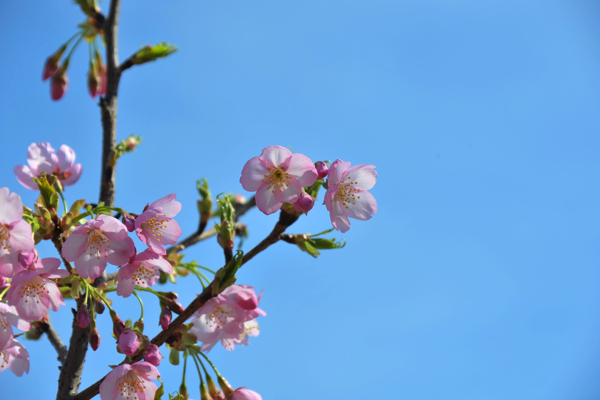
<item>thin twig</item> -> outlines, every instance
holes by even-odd
[[[160,346],[167,341],[171,334],[188,319],[209,300],[216,295],[212,290],[214,279],[202,292],[202,293],[195,298],[175,320],[173,320],[167,329],[162,331],[150,341],[151,343]],[[300,214],[294,215],[281,211],[279,220],[271,233],[243,258],[242,265],[267,248],[278,241],[282,233],[297,220]],[[98,394],[100,385],[106,377],[105,376],[75,396],[74,400],[88,400]],[[132,359],[133,362],[140,361],[143,356],[139,354]]]
[[[58,334],[53,328],[49,321],[43,324],[42,324],[41,328],[42,332],[46,333],[48,339],[51,344],[55,349],[58,355],[57,359],[63,366],[67,356],[67,352],[68,352],[67,348],[62,341]]]

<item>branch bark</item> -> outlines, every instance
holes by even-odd
[[[67,349],[58,334],[53,328],[49,321],[42,325],[41,330],[46,334],[48,339],[51,344],[55,349],[58,355],[57,359],[63,366],[66,360],[67,354]]]
[[[167,329],[162,331],[150,341],[151,343],[160,346],[167,341],[170,335],[210,299],[216,296],[211,292],[214,281],[204,289],[201,294],[196,297],[175,320],[173,320]],[[270,234],[254,248],[243,257],[242,266],[255,256],[279,240],[283,232],[299,218],[300,213],[294,215],[281,211],[279,220]],[[88,400],[99,393],[99,388],[106,376],[104,376],[98,381],[75,396],[73,400]],[[142,355],[139,354],[131,359],[135,362],[142,360]]]
[[[99,201],[108,206],[114,206],[115,188],[115,164],[112,158],[113,150],[116,146],[117,96],[121,73],[119,66],[117,45],[118,37],[118,23],[121,0],[112,0],[107,18],[104,27],[104,37],[106,44],[107,78],[107,88],[105,96],[100,99],[100,103],[103,132],[103,147],[102,154],[100,194]],[[71,337],[67,356],[59,377],[57,400],[71,400],[77,394],[81,380],[87,350],[90,327],[80,329],[74,318]],[[82,303],[78,301],[76,306],[81,307]]]

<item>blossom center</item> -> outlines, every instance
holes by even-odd
[[[145,227],[151,231],[153,237],[159,242],[163,235],[162,230],[167,229],[167,223],[171,220],[167,218],[166,214],[163,214],[163,216],[157,215],[149,219],[141,225],[145,225]]]
[[[117,390],[121,392],[121,397],[124,397],[129,400],[135,400],[139,398],[137,393],[143,393],[145,388],[144,380],[139,377],[138,375],[129,370],[119,382],[117,386]]]
[[[9,363],[9,358],[7,352],[3,351],[0,351],[0,369],[2,369],[6,367]]]
[[[85,252],[89,252],[90,257],[96,256],[99,261],[101,257],[107,258],[110,246],[109,241],[102,232],[96,229],[92,229],[88,234],[88,239]]]
[[[269,190],[273,193],[277,190],[282,193],[289,185],[288,181],[293,177],[283,170],[280,165],[275,167],[270,167],[268,173],[262,176],[264,178],[260,181],[267,184],[267,190]]]
[[[350,176],[348,176],[340,183],[335,195],[336,198],[341,201],[342,205],[347,209],[350,204],[355,205],[356,199],[360,199],[360,196],[358,196],[354,193],[358,193],[361,191],[353,186],[359,183],[356,181],[352,181]]]
[[[26,283],[22,285],[19,290],[18,294],[21,298],[25,298],[25,303],[28,303],[29,300],[39,303],[41,298],[43,298],[45,294],[50,294],[44,283],[44,280],[38,276],[36,276],[30,280]]]
[[[133,274],[132,279],[136,285],[147,285],[147,281],[152,277],[157,275],[157,268],[152,265],[146,265],[143,261]]]
[[[0,249],[5,251],[10,252],[11,247],[8,243],[10,236],[10,231],[7,225],[0,224]]]
[[[234,310],[227,305],[223,306],[219,305],[207,316],[207,321],[209,326],[216,325],[220,329],[224,327],[227,323],[233,319],[233,314]]]

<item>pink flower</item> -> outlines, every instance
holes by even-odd
[[[318,161],[315,163],[315,167],[317,171],[318,175],[318,179],[323,179],[328,176],[329,168],[325,162],[321,161]]]
[[[159,366],[161,361],[163,357],[160,352],[158,346],[153,344],[149,344],[144,353],[143,358],[145,361],[157,367]]]
[[[119,266],[127,263],[135,253],[135,247],[132,239],[128,237],[127,229],[120,221],[113,217],[105,215],[99,215],[98,217],[76,227],[64,243],[62,254],[67,261],[74,261],[77,272],[84,278],[94,279],[102,275],[108,263]]]
[[[28,152],[27,161],[29,165],[20,165],[15,167],[13,171],[16,176],[18,181],[25,187],[32,190],[39,190],[38,186],[31,178],[39,178],[44,171],[47,175],[53,174],[57,176],[63,186],[69,186],[75,184],[78,180],[82,171],[82,164],[74,164],[76,156],[74,151],[68,145],[61,145],[57,155],[49,142],[41,142],[39,143],[32,143],[28,148]]]
[[[22,252],[28,252],[33,251],[34,247],[31,228],[29,224],[22,219],[23,211],[21,200],[16,193],[9,195],[9,188],[0,188],[0,275],[7,277],[12,277],[16,269],[20,268],[18,256]]]
[[[128,328],[126,328],[120,335],[118,339],[118,347],[121,352],[129,356],[134,355],[138,350],[141,343],[138,336],[135,332]]]
[[[47,314],[48,310],[58,311],[60,305],[65,305],[62,295],[56,284],[52,279],[65,277],[69,275],[69,272],[65,270],[59,270],[60,260],[55,258],[47,258],[36,261],[31,268],[20,273],[16,274],[7,293],[8,304],[15,306],[18,313],[22,318],[31,321],[38,320]]]
[[[138,216],[135,221],[136,232],[140,240],[146,244],[149,248],[157,254],[162,255],[167,254],[164,245],[175,244],[182,233],[179,224],[172,218],[180,212],[181,208],[181,203],[175,201],[176,195],[171,194],[154,202],[147,206],[143,213]]]
[[[25,347],[16,340],[13,339],[11,343],[6,347],[0,350],[0,372],[3,372],[7,368],[11,370],[15,375],[19,377],[29,372],[29,355]]]
[[[209,351],[220,340],[224,348],[228,350],[233,350],[236,342],[241,344],[245,331],[245,322],[250,321],[261,315],[267,314],[257,307],[261,297],[256,296],[252,287],[235,284],[225,289],[222,293],[206,302],[194,315],[193,326],[190,330],[203,343],[201,347],[202,351]]]
[[[129,297],[132,293],[136,285],[143,287],[153,286],[158,280],[160,276],[160,271],[169,274],[173,272],[171,264],[160,256],[155,254],[152,250],[148,249],[143,252],[136,255],[130,259],[129,263],[123,266],[119,269],[118,276],[117,295],[124,297]]]
[[[3,303],[0,303],[0,349],[8,346],[12,342],[14,335],[12,327],[13,326],[22,331],[28,331],[30,328],[30,322],[26,321],[19,316],[14,306],[9,306]]]
[[[249,337],[254,337],[259,335],[260,331],[258,323],[255,319],[248,321],[244,322],[244,331],[242,335],[239,339],[234,339],[234,342],[239,344],[245,346],[249,345]]]
[[[225,400],[262,400],[262,397],[257,393],[251,390],[245,389],[242,387],[240,387],[230,394],[225,397]]]
[[[150,379],[157,379],[160,375],[155,366],[147,362],[137,362],[132,364],[123,364],[116,367],[108,374],[101,384],[99,389],[101,400],[122,400],[126,399],[135,400],[153,400],[157,387]]]
[[[360,220],[367,220],[371,219],[373,215],[377,213],[377,203],[375,199],[367,190],[371,189],[375,185],[377,178],[377,172],[374,171],[375,166],[371,165],[358,165],[350,168],[351,163],[338,159],[331,164],[327,181],[328,187],[324,200],[328,211],[330,211],[330,216],[333,227],[343,233],[347,231],[350,227],[349,217]]]
[[[294,209],[299,212],[308,212],[313,208],[314,204],[314,199],[308,194],[303,192],[298,198],[294,204],[293,202]]]
[[[317,178],[317,172],[311,160],[302,154],[294,154],[286,148],[279,146],[269,146],[263,150],[261,155],[250,159],[243,168],[240,182],[246,191],[256,191],[256,201],[258,209],[268,215],[273,213],[280,209],[281,205],[286,202],[294,203],[300,195],[303,187],[307,187],[313,184]]]
[[[164,330],[168,329],[172,319],[172,314],[171,310],[161,303],[161,312],[159,316],[159,324],[163,329]]]

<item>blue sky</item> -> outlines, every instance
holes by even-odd
[[[244,163],[268,145],[284,145],[315,160],[333,159],[376,165],[380,178],[372,191],[380,211],[370,222],[353,221],[349,233],[332,235],[348,241],[345,249],[325,252],[316,260],[281,242],[242,268],[237,281],[264,290],[260,336],[231,352],[216,347],[209,355],[233,386],[247,386],[268,399],[595,399],[599,397],[600,347],[599,235],[600,121],[600,7],[593,1],[257,1],[123,2],[119,42],[121,61],[142,45],[168,41],[180,47],[170,58],[125,71],[120,85],[118,132],[120,140],[132,133],[143,135],[142,147],[118,161],[117,205],[138,213],[144,205],[174,191],[184,207],[177,218],[186,235],[197,226],[195,180],[207,177],[213,192],[245,193],[238,181]],[[71,59],[68,94],[56,104],[50,101],[48,85],[40,80],[44,59],[73,34],[83,18],[77,7],[64,0],[46,8],[17,2],[3,4],[0,23],[2,49],[0,105],[0,184],[19,194],[27,206],[35,202],[35,193],[20,186],[12,173],[13,166],[25,163],[28,144],[41,141],[72,146],[84,168],[80,181],[65,192],[69,201],[98,198],[101,134],[99,108],[86,94],[87,50],[82,46]],[[23,399],[52,398],[58,375],[56,356],[46,340],[24,342],[31,355],[31,373],[19,379],[7,371],[0,375],[3,395]],[[81,388],[88,387],[122,359],[114,350],[109,316],[100,316],[101,350],[89,353]],[[209,240],[186,251],[186,260],[217,269],[224,261],[217,243]],[[246,251],[267,235],[277,219],[254,210],[243,218],[250,230]],[[292,233],[319,232],[331,226],[325,207],[318,202],[313,211],[290,229]],[[169,393],[178,389],[182,370],[164,361],[160,368]],[[65,342],[69,340],[70,302],[51,318]],[[187,277],[174,287],[186,305],[200,290],[196,280]],[[147,335],[158,333],[156,300],[145,295]],[[133,298],[114,302],[119,314],[137,319],[140,305]],[[198,399],[198,377],[189,374],[190,397]],[[52,246],[40,245],[41,256],[56,257]]]

